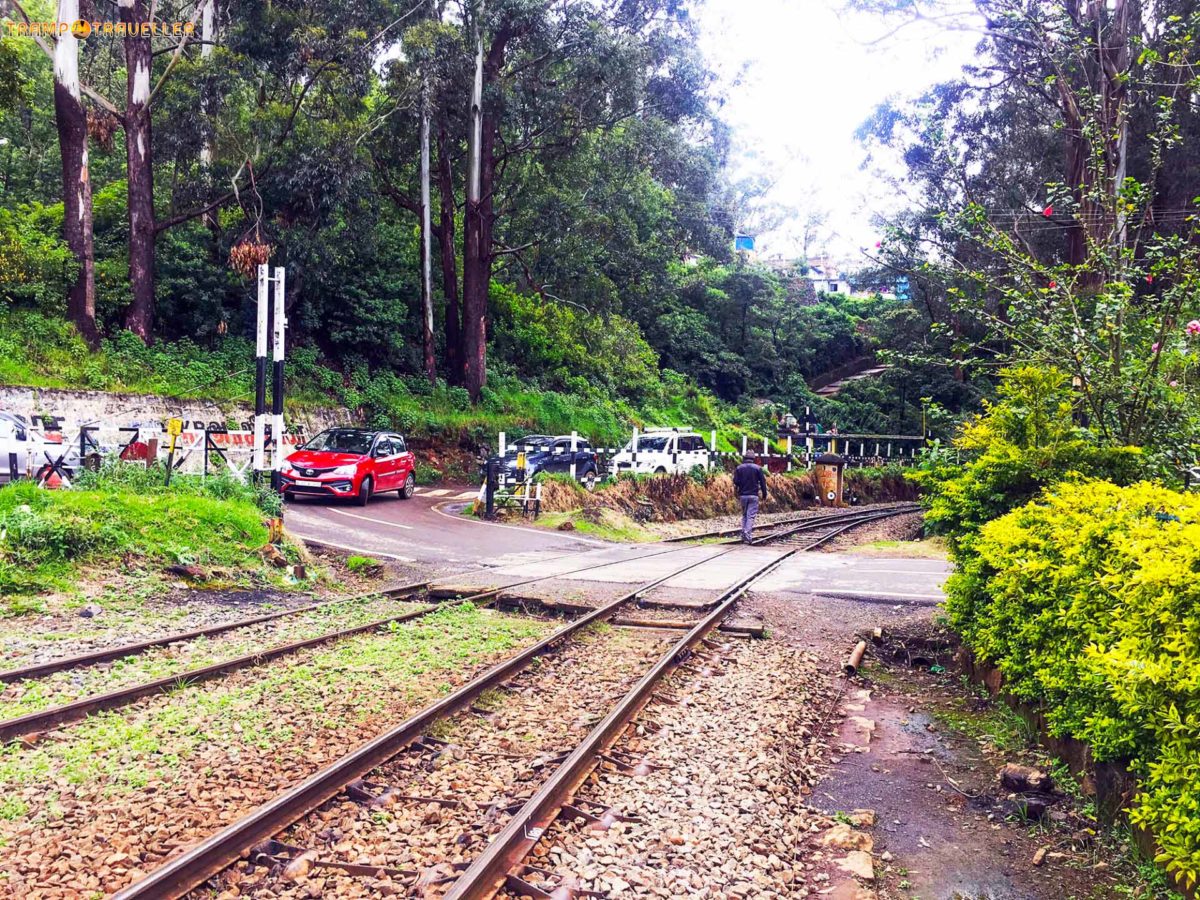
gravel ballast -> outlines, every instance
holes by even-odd
[[[773,898],[791,896],[805,879],[806,864],[793,856],[800,837],[822,820],[804,805],[824,744],[819,734],[830,702],[827,677],[819,672],[811,655],[776,643],[726,641],[705,652],[673,677],[666,691],[673,702],[652,702],[617,747],[660,768],[634,778],[605,763],[581,790],[580,797],[604,803],[620,814],[638,816],[640,822],[618,823],[601,833],[559,820],[535,849],[530,861],[584,888],[608,892],[611,897]]]

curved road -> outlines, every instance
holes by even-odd
[[[654,545],[621,545],[585,538],[568,533],[486,522],[457,514],[476,495],[477,489],[463,485],[419,488],[415,497],[405,502],[392,493],[374,498],[366,508],[346,502],[305,499],[286,502],[285,526],[295,536],[348,551],[407,563],[434,576],[489,567],[501,580],[507,573],[525,576],[548,573],[556,564],[552,560],[566,555],[579,556],[578,565],[652,552]],[[794,556],[761,582],[759,590],[784,594],[791,592],[850,600],[931,606],[942,599],[942,585],[951,568],[945,561],[933,559],[892,559],[843,553],[807,553]],[[645,565],[623,565],[622,578],[648,580],[653,575],[652,559]],[[741,563],[731,557],[726,561],[733,574]],[[612,570],[597,575],[580,577],[612,577]]]
[[[418,488],[413,498],[404,502],[394,493],[376,496],[366,507],[334,500],[304,498],[288,500],[285,506],[285,523],[289,532],[300,538],[367,555],[435,567],[445,566],[459,569],[476,565],[498,565],[521,561],[522,556],[537,557],[548,551],[558,555],[574,551],[585,551],[610,545],[565,533],[489,523],[455,514],[476,495],[477,489],[463,485]]]

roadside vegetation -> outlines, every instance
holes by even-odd
[[[1188,886],[1200,879],[1200,649],[1197,640],[1196,610],[1200,607],[1200,496],[1143,479],[1154,470],[1154,454],[1135,447],[1106,444],[1076,422],[1067,376],[1055,370],[1026,367],[1003,374],[998,401],[982,416],[964,425],[954,447],[930,452],[917,478],[924,488],[928,527],[946,538],[956,570],[947,583],[946,616],[979,662],[1000,669],[1003,692],[1041,713],[1051,734],[1085,741],[1095,761],[1117,760],[1127,764],[1141,782],[1129,818],[1152,832],[1159,847],[1158,861]]]
[[[288,587],[279,567],[269,565],[262,552],[269,542],[265,517],[278,510],[278,497],[225,477],[176,476],[165,488],[162,469],[115,463],[96,473],[84,473],[73,490],[47,491],[25,481],[0,488],[0,594],[4,599],[3,615],[40,609],[41,596],[49,592],[75,593],[79,588],[78,576],[83,567],[147,575],[158,573],[170,566],[195,567],[209,579],[232,585],[260,584]]]
[[[598,483],[596,490],[590,492],[568,475],[554,474],[538,476],[542,487],[543,509],[549,512],[615,510],[635,520],[643,503],[650,502],[655,521],[670,522],[685,519],[700,519],[737,513],[740,509],[733,491],[731,475],[720,469],[706,471],[698,466],[692,473],[679,475],[624,475]],[[846,474],[846,493],[862,503],[886,502],[916,499],[917,487],[905,476],[903,468],[897,467],[847,469]],[[818,496],[816,481],[812,472],[799,468],[792,472],[768,475],[768,497],[761,507],[763,512],[781,512],[816,505]]]

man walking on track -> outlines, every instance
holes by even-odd
[[[767,484],[764,469],[755,464],[751,455],[746,455],[735,471],[733,477],[733,487],[741,505],[743,517],[742,526],[742,542],[749,545],[759,505],[759,495],[764,501],[767,497]]]

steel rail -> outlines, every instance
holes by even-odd
[[[610,618],[623,605],[668,580],[732,551],[725,550],[670,572],[565,625],[522,652],[495,665],[465,685],[287,791],[151,872],[144,878],[113,895],[113,900],[159,900],[181,896],[232,864],[255,845],[270,838],[339,793],[346,786],[396,755],[438,720],[468,707],[480,694],[517,674],[537,657],[589,625]]]
[[[719,605],[667,651],[606,717],[600,722],[526,803],[453,884],[441,900],[489,900],[503,887],[511,870],[520,863],[540,839],[600,760],[600,755],[608,750],[647,702],[663,677],[687,659],[690,649],[707,636],[731,611],[734,605],[756,580],[774,569],[798,550],[790,550],[764,565],[723,594]]]
[[[199,683],[228,675],[237,670],[252,667],[285,655],[383,627],[393,623],[406,621],[427,615],[437,609],[440,604],[430,604],[415,610],[373,621],[368,623],[257,651],[207,666],[182,672],[97,695],[86,696],[77,700],[0,722],[0,746],[24,735],[80,721],[92,713],[124,706],[144,697],[166,691],[177,686]],[[673,548],[623,560],[594,564],[498,587],[463,597],[460,602],[472,602],[482,605],[508,588],[678,551],[686,548]]]
[[[795,534],[821,527],[835,526],[835,530],[806,546],[805,549],[812,549],[849,529],[863,524],[913,512],[915,509],[903,508],[891,508],[881,511],[863,511],[816,524],[804,523],[782,531],[774,531],[751,540],[752,545],[758,546],[783,539]]]
[[[282,656],[396,623],[403,622],[426,615],[436,609],[436,605],[429,605],[368,623],[257,651],[207,666],[186,671],[102,694],[86,696],[78,700],[0,722],[0,746],[22,736],[82,720],[92,713],[124,706],[144,697],[169,690],[174,687],[194,684],[223,677],[241,669],[256,666]]]
[[[147,640],[0,672],[0,682],[10,682],[39,677],[73,668],[96,664],[138,654],[152,648],[204,636],[208,636],[329,606],[378,597],[397,597],[431,586],[434,581],[424,581],[360,594],[344,598],[336,598],[295,608]],[[472,600],[482,599],[506,589],[500,588],[470,596]],[[530,583],[530,581],[513,583],[506,588]],[[583,569],[577,569],[562,574],[573,574]],[[564,554],[550,559],[560,559],[569,554]],[[657,554],[645,554],[641,559]],[[595,567],[614,564],[605,563]],[[467,572],[459,575],[474,574]]]
[[[327,607],[378,597],[394,598],[428,587],[433,582],[425,581],[378,590],[343,598],[335,598],[290,609],[261,615],[143,641],[58,659],[0,672],[0,682],[10,682],[39,677],[73,668],[82,667],[138,654],[155,647],[212,635]]]
[[[775,529],[796,524],[815,526],[834,522],[861,514],[867,510],[848,510],[838,513],[831,513],[766,522],[755,527],[759,530]],[[702,533],[664,538],[663,543],[671,543],[725,537],[740,533],[740,525]],[[888,508],[906,512],[920,509],[919,504],[906,503]]]

